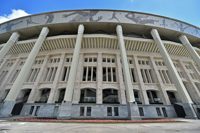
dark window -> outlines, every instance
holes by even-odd
[[[157,91],[151,91],[153,98],[158,98],[156,92]]]
[[[107,68],[108,72],[108,81],[112,82],[111,81],[111,68]]]
[[[141,100],[140,102],[139,91],[137,90],[133,90],[134,94],[135,100],[137,103],[138,104],[142,104]]]
[[[197,108],[197,112],[200,116],[200,108]]]
[[[119,104],[118,95],[118,90],[110,89],[104,89],[103,92],[103,103],[115,104]]]
[[[147,71],[149,70],[145,69],[144,70],[146,76],[147,82],[147,83],[151,83],[149,77],[148,76],[148,72]]]
[[[96,67],[93,67],[93,81],[96,81]]]
[[[174,92],[167,91],[168,96],[171,103],[172,104],[176,103],[177,102],[176,97],[174,93]]]
[[[115,63],[115,59],[112,59],[112,63]]]
[[[129,64],[133,64],[132,60],[130,58],[129,63]]]
[[[54,70],[52,71],[53,73],[52,72],[51,81],[54,81],[54,79],[57,71],[57,67],[54,68]],[[53,72],[54,71],[54,72]]]
[[[144,83],[146,83],[145,74],[144,76],[144,71],[145,70],[141,69],[140,70],[142,77]]]
[[[114,116],[119,116],[119,111],[118,107],[114,107]]]
[[[50,89],[47,88],[45,89],[40,90],[40,97],[39,101],[34,101],[37,103],[46,103],[48,100],[50,92]]]
[[[87,81],[91,81],[91,67],[88,67],[88,75],[87,73],[88,78]]]
[[[113,82],[116,82],[116,69],[114,68],[112,68],[113,74]]]
[[[84,109],[84,107],[80,107],[80,116],[84,116],[85,107]]]
[[[38,112],[40,108],[40,106],[36,106],[35,116],[39,115],[38,114]]]
[[[112,116],[112,107],[107,107],[107,116]]]
[[[89,58],[89,62],[92,62],[92,58]]]
[[[86,89],[81,89],[80,102],[81,103],[96,103],[96,90],[92,88],[84,88]]]
[[[131,68],[132,79],[134,83],[135,81],[136,83],[134,72],[134,68]]]
[[[163,107],[162,109],[164,117],[168,117],[167,113],[165,108]]]
[[[107,81],[106,70],[105,66],[104,68],[103,66],[103,81]]]
[[[139,96],[138,91],[134,90],[134,96],[135,98],[139,98]]]
[[[91,107],[87,107],[87,114],[85,115],[90,116],[91,116]]]
[[[59,97],[57,103],[62,103],[62,102],[64,98],[65,93],[65,89],[60,89],[59,92]]]
[[[63,74],[62,81],[65,81],[66,76],[67,72],[67,67],[64,67]]]
[[[158,116],[162,116],[159,106],[158,108],[157,106],[156,111],[158,115]]]
[[[34,108],[34,106],[31,106],[31,108],[29,114],[32,115]]]
[[[139,110],[140,116],[144,116],[144,112],[142,107],[139,107]]]
[[[83,71],[83,75],[82,80],[85,81],[86,81],[86,79],[87,67],[84,67]]]

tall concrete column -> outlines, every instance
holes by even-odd
[[[193,59],[200,68],[200,56],[199,55],[195,50],[191,44],[188,39],[185,35],[181,35],[179,38],[182,43],[188,51]]]
[[[169,73],[169,75],[175,85],[178,92],[182,97],[182,103],[183,107],[186,111],[186,117],[191,118],[195,118],[197,117],[191,104],[193,104],[193,103],[182,81],[182,80],[179,75],[173,63],[171,58],[168,53],[164,45],[164,44],[161,39],[157,30],[156,29],[152,29],[151,32],[151,34],[156,44],[159,49],[161,55],[164,60],[165,63],[168,69]]]
[[[119,24],[116,29],[118,38],[118,40],[120,51],[122,62],[123,71],[124,75],[124,81],[125,87],[127,94],[127,102],[135,102],[134,94],[133,91],[133,87],[131,79],[130,71],[128,63],[127,55],[125,45],[123,35],[122,28]]]
[[[164,103],[164,104],[169,105],[171,104],[168,96],[163,83],[160,75],[158,71],[157,67],[155,63],[155,61],[153,57],[150,57],[150,59],[151,63],[156,75],[158,82],[160,90],[161,96],[162,94],[162,99]]]
[[[73,52],[73,56],[71,64],[71,68],[69,74],[69,76],[67,84],[64,98],[64,102],[62,104],[59,109],[59,112],[58,117],[66,117],[64,118],[69,119],[71,118],[72,102],[72,97],[73,95],[75,82],[76,78],[76,74],[78,66],[79,60],[79,56],[81,48],[81,45],[84,31],[84,27],[81,23],[78,28],[78,32],[76,40],[75,47]]]
[[[3,47],[0,51],[0,59],[1,61],[10,49],[15,43],[18,39],[20,35],[16,32],[15,32],[13,33],[12,33],[11,37],[9,39],[6,44],[5,43]]]
[[[116,57],[117,63],[117,76],[118,74],[117,78],[118,76],[119,87],[121,102],[119,103],[123,104],[126,104],[126,101],[125,88],[123,80],[122,65],[121,66],[120,56],[118,53]]]
[[[96,97],[97,95],[96,100],[97,98],[96,103],[98,104],[102,104],[103,100],[102,102],[102,53],[98,53],[97,62],[97,86],[96,95],[97,93]]]
[[[133,87],[131,79],[130,71],[128,62],[126,50],[125,45],[123,34],[122,28],[121,25],[118,25],[116,28],[117,35],[118,39],[118,43],[120,50],[121,57],[122,61],[122,64],[124,76],[124,82],[126,91],[128,110],[129,117],[130,119],[134,119],[139,117],[139,113],[137,103],[136,104],[135,99],[133,91]]]
[[[80,84],[82,80],[83,67],[84,59],[84,54],[82,53],[80,53],[79,58],[80,61],[79,62],[77,71],[75,84],[74,89],[73,97],[72,104],[78,104],[80,100],[81,89],[80,86],[81,88]]]
[[[39,51],[43,43],[44,42],[49,31],[50,30],[46,27],[44,27],[41,32],[38,39],[37,40],[32,49],[21,70],[14,83],[7,97],[6,97],[3,109],[1,113],[3,114],[1,115],[7,115],[11,114],[11,112],[15,104],[15,101],[21,88],[22,88],[23,84],[26,80],[31,70],[32,66]]]
[[[76,79],[76,74],[78,66],[79,60],[79,56],[81,48],[81,44],[84,30],[84,26],[83,25],[79,25],[78,30],[78,34],[76,40],[75,47],[73,52],[73,56],[72,60],[71,65],[72,66],[69,73],[69,77],[68,80],[65,94],[64,99],[64,101],[69,102],[73,101],[72,100],[72,97],[74,88],[74,84]]]

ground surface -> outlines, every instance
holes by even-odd
[[[180,120],[184,122],[163,123],[117,123],[113,124],[87,123],[56,123],[26,122],[18,122],[0,121],[0,133],[200,133],[200,120]]]

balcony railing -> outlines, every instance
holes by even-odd
[[[96,103],[96,97],[83,97],[85,98],[81,99],[80,103]]]
[[[110,95],[108,96],[103,98],[103,103],[108,103],[119,104],[118,96],[116,95]]]
[[[153,98],[153,100],[151,99],[149,99],[149,103],[152,104],[163,104],[160,98]]]

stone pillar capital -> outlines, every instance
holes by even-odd
[[[9,40],[14,42],[15,43],[18,39],[20,35],[18,32],[13,32]],[[16,40],[16,38],[17,38],[17,39]]]
[[[156,29],[152,29],[151,32],[151,34],[155,34],[155,35],[159,36],[158,30]]]
[[[43,27],[40,33],[40,36],[46,36],[49,32],[49,28],[47,27]]]
[[[13,32],[6,44],[3,45],[1,50],[0,51],[0,60],[4,58],[4,57],[10,49],[18,40],[19,36],[20,36],[18,32],[14,32],[14,34]]]
[[[84,25],[82,24],[81,23],[78,27],[78,34],[83,34],[84,32]]]
[[[188,43],[189,43],[189,41],[185,35],[181,35],[178,37],[181,42],[184,42],[184,41]],[[182,44],[186,45],[184,43]]]
[[[117,25],[116,28],[117,32],[121,32],[122,34],[122,26],[121,25]]]

